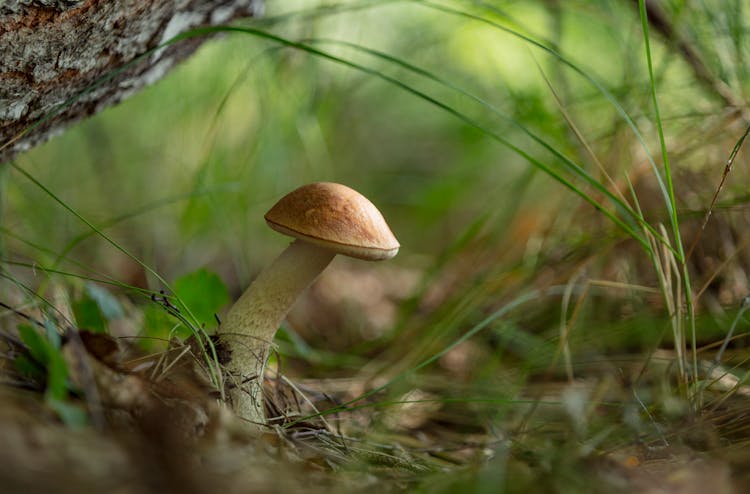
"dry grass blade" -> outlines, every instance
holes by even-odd
[[[746,138],[750,132],[750,127],[749,125],[735,145],[727,160],[721,176],[720,182],[714,192],[712,199],[701,224],[699,232],[696,235],[686,255],[686,260],[690,258],[703,233],[712,213],[719,195],[720,194],[731,171],[734,162]]]

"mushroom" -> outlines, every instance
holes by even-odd
[[[219,329],[219,342],[230,353],[225,366],[228,376],[229,397],[236,414],[241,418],[257,424],[266,423],[263,408],[262,380],[272,341],[277,329],[301,292],[311,284],[337,254],[373,261],[389,259],[396,255],[400,246],[378,209],[366,198],[349,187],[334,183],[319,182],[303,186],[291,192],[278,201],[265,215],[266,221],[271,228],[295,239],[254,281],[230,309]]]

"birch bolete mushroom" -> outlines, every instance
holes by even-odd
[[[400,246],[378,209],[366,198],[352,189],[340,184],[320,182],[303,186],[284,196],[266,213],[265,218],[270,228],[296,239],[267,268],[262,271],[229,311],[219,330],[220,342],[230,353],[225,367],[228,377],[229,398],[234,409],[239,417],[258,424],[265,423],[263,407],[262,380],[273,337],[291,307],[302,291],[311,284],[337,254],[373,261],[389,259],[396,255]]]

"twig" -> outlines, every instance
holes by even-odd
[[[687,253],[686,257],[686,261],[689,260],[693,251],[701,237],[709,220],[719,195],[725,184],[727,178],[731,170],[734,161],[743,143],[750,132],[750,126],[748,126],[743,134],[734,147],[727,161],[719,184],[715,191],[708,209],[707,210],[700,228]]]

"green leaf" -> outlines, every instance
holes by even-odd
[[[60,400],[55,398],[48,397],[46,401],[47,405],[55,412],[66,425],[73,427],[82,427],[88,424],[88,417],[86,411],[80,407],[67,401]]]
[[[78,326],[98,333],[107,332],[107,324],[101,309],[95,300],[87,296],[72,302],[72,307]]]
[[[36,361],[24,354],[20,354],[14,361],[14,365],[19,372],[24,375],[36,380],[40,380],[44,379],[46,372]]]
[[[85,286],[87,295],[94,301],[95,301],[101,313],[107,320],[111,320],[123,318],[125,314],[125,312],[120,303],[108,290],[94,283],[87,282]]]
[[[152,304],[143,308],[143,324],[142,337],[137,340],[137,344],[146,351],[153,351],[170,337],[170,332],[175,326],[175,319],[171,317],[161,305]],[[186,337],[190,336],[185,328],[185,334],[181,333],[177,335],[181,337]]]
[[[18,327],[19,336],[23,342],[27,347],[32,358],[40,364],[46,366],[48,358],[47,357],[47,352],[48,342],[35,330],[31,326],[24,324],[20,324]]]
[[[202,268],[194,272],[183,276],[173,283],[174,292],[178,299],[175,304],[186,317],[190,318],[189,314],[193,315],[199,324],[204,324],[208,327],[216,326],[215,315],[223,306],[229,302],[229,294],[224,284],[217,274]]]
[[[55,322],[49,318],[45,318],[44,323],[46,337],[49,344],[55,349],[59,349],[62,343],[60,334],[57,329]]]
[[[68,368],[61,351],[49,345],[48,350],[47,375],[47,382],[46,397],[64,401],[68,394]]]
[[[45,338],[31,326],[22,324],[18,326],[19,336],[27,347],[33,359],[46,368],[46,393],[47,397],[61,400],[67,397],[68,388],[67,383],[68,369],[60,348],[55,347],[55,343]],[[31,368],[27,366],[22,360],[19,365],[30,370]]]
[[[79,327],[88,329],[94,332],[107,332],[107,321],[123,318],[125,313],[119,301],[110,293],[105,289],[93,283],[86,283],[84,295],[79,299],[73,302],[73,311]]]

